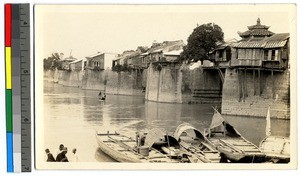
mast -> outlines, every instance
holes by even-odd
[[[270,107],[269,105],[267,114],[266,119],[266,128],[265,133],[266,131],[266,136],[271,136],[271,124],[270,111]]]

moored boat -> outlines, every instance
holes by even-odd
[[[268,160],[275,163],[286,163],[290,162],[290,139],[289,137],[277,136],[272,136],[271,133],[271,125],[270,112],[270,108],[269,106],[266,118],[266,136],[260,143],[259,147],[262,152],[266,154]]]
[[[210,127],[207,129],[205,131],[207,138],[216,149],[220,152],[222,156],[226,157],[229,161],[233,162],[246,163],[257,163],[264,162],[266,158],[264,153],[262,153],[260,149],[254,144],[243,137],[233,126],[228,123],[216,109],[215,110]]]
[[[216,150],[202,133],[198,130],[189,124],[187,123],[181,123],[176,129],[174,133],[174,137],[178,140],[181,147],[185,149],[194,156],[194,159],[190,158],[191,161],[196,162],[199,160],[204,163],[219,163],[220,161],[220,153]]]
[[[267,160],[276,163],[286,163],[290,162],[290,139],[285,137],[279,136],[268,136],[260,142],[260,148],[263,153],[267,156]]]
[[[96,135],[98,145],[101,150],[112,158],[119,162],[137,163],[142,162],[153,162],[176,163],[183,162],[187,161],[179,150],[179,145],[177,141],[171,136],[170,136],[158,129],[154,129],[148,132],[144,139],[143,135],[139,135],[135,139],[131,137],[117,133],[103,132],[105,133],[98,132]]]

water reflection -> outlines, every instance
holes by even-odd
[[[64,87],[57,84],[45,83],[44,95],[45,147],[55,150],[61,142],[69,147],[78,149],[78,154],[82,161],[88,161],[92,162],[99,161],[110,161],[107,156],[97,152],[98,148],[95,137],[96,130],[118,131],[132,136],[137,131],[144,131],[156,127],[165,129],[171,134],[179,124],[183,122],[188,122],[200,130],[209,127],[213,113],[213,111],[210,105],[196,104],[178,104],[160,103],[148,101],[144,102],[144,97],[140,96],[107,95],[107,99],[104,103],[98,101],[98,91],[85,90],[69,87]],[[225,116],[226,120],[236,127],[244,137],[258,145],[261,140],[265,137],[265,118]],[[272,127],[272,134],[276,135],[289,136],[290,125],[288,120],[282,120],[272,119],[271,125]]]

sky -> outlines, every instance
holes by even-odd
[[[214,23],[220,26],[223,30],[225,39],[233,38],[240,39],[237,33],[239,31],[243,32],[247,30],[247,26],[254,25],[258,17],[261,19],[261,24],[271,26],[269,30],[276,33],[289,33],[294,26],[291,25],[295,18],[294,14],[295,6],[291,5],[272,5],[267,5],[36,5],[34,10],[35,32],[36,59],[49,57],[53,52],[64,53],[64,57],[71,55],[76,58],[83,58],[98,52],[102,52],[121,53],[126,50],[134,50],[139,46],[150,46],[154,40],[158,42],[177,40],[182,40],[187,44],[187,39],[197,25],[209,23]]]

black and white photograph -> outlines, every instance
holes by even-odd
[[[73,4],[35,4],[34,9],[34,40],[35,156],[35,169],[170,169],[295,169],[297,164],[296,70],[296,4],[227,4],[185,5],[107,4]]]

